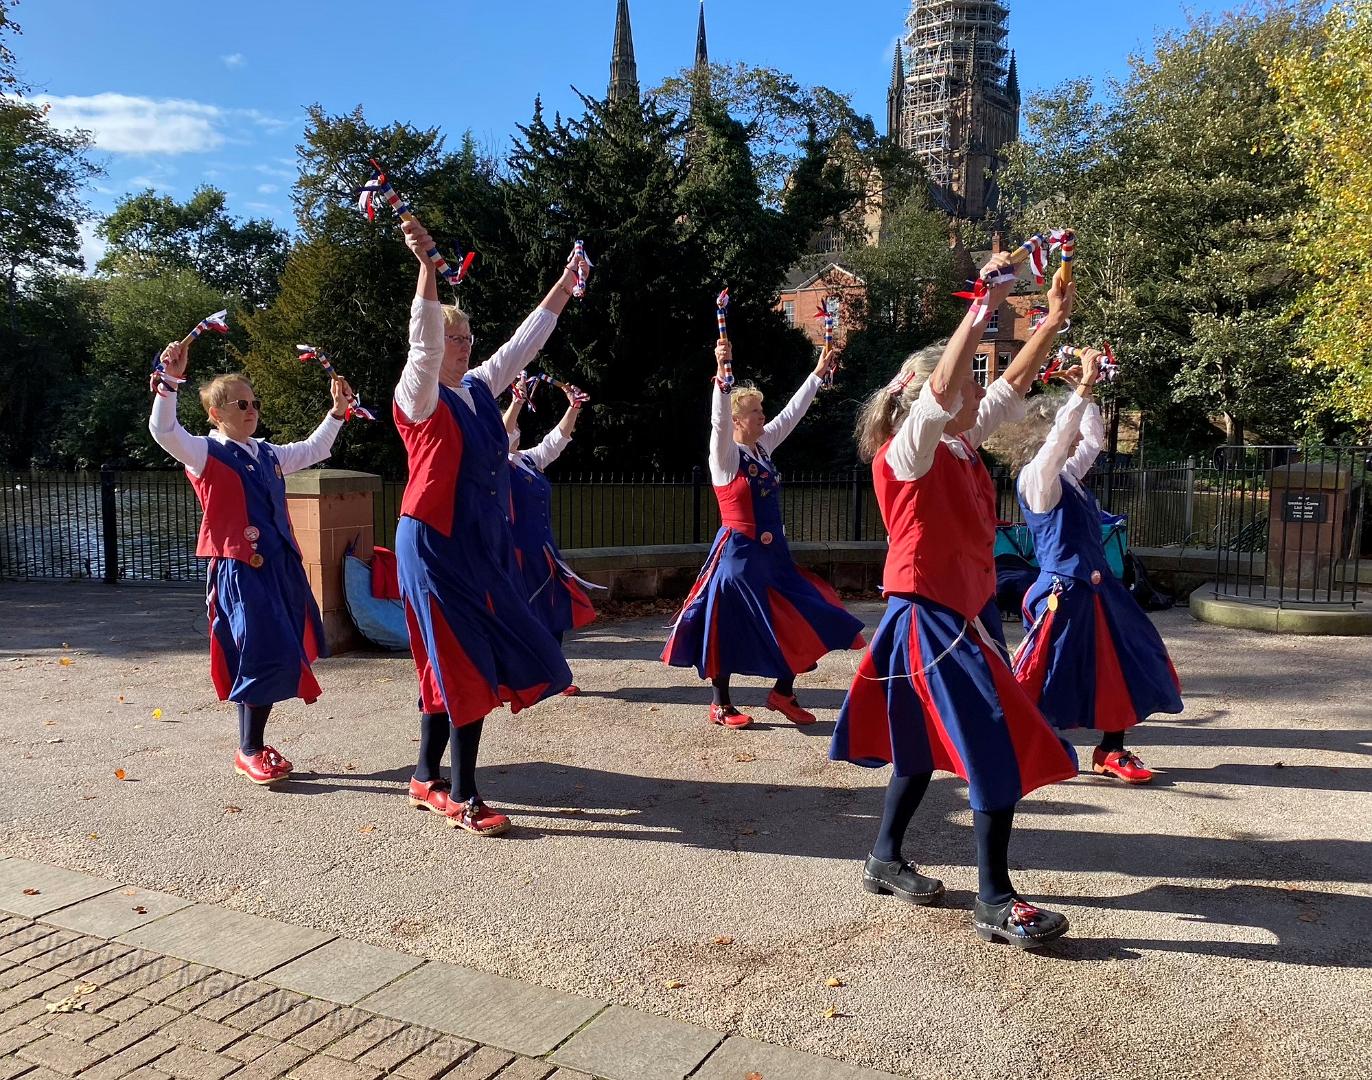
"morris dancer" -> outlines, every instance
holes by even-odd
[[[576,387],[557,383],[567,395],[570,403],[559,424],[532,450],[521,452],[518,418],[537,380],[521,378],[516,384],[512,399],[503,416],[509,439],[509,460],[513,470],[511,481],[511,520],[517,560],[534,613],[561,646],[566,632],[590,624],[597,615],[584,588],[600,588],[579,578],[566,564],[556,544],[551,522],[551,485],[543,472],[567,448],[587,397]],[[574,683],[562,692],[570,697],[580,692]]]
[[[409,788],[410,805],[446,815],[450,826],[488,836],[508,829],[509,817],[487,807],[478,793],[475,770],[484,716],[506,702],[514,713],[568,687],[572,678],[557,643],[532,613],[520,579],[507,514],[510,495],[508,440],[496,399],[546,342],[585,268],[575,256],[552,289],[503,347],[476,369],[468,369],[474,340],[467,315],[457,307],[438,304],[437,269],[428,256],[435,246],[421,223],[412,217],[403,224],[406,242],[420,265],[411,313],[409,357],[395,392],[394,415],[408,455],[409,473],[395,543],[401,592],[419,681],[421,717],[419,762]],[[451,785],[441,777],[442,758],[451,741]]]
[[[1180,683],[1159,632],[1109,567],[1101,535],[1099,505],[1082,483],[1103,447],[1104,432],[1099,409],[1092,399],[1092,388],[1101,375],[1104,353],[1081,349],[1082,369],[1076,390],[1061,407],[1040,449],[1020,474],[1017,487],[1026,523],[1032,532],[1040,574],[1023,599],[1025,638],[1015,656],[1015,677],[1056,729],[1091,728],[1101,731],[1101,742],[1092,754],[1093,771],[1134,784],[1148,783],[1154,775],[1124,744],[1124,731],[1154,712],[1181,713]]]
[[[196,550],[197,556],[210,558],[207,586],[212,681],[220,700],[232,700],[238,708],[240,745],[234,761],[235,771],[262,786],[289,778],[293,764],[265,741],[265,726],[275,702],[297,697],[312,704],[322,693],[310,667],[315,659],[326,654],[324,632],[287,512],[284,477],[327,459],[354,395],[346,380],[335,376],[329,383],[334,407],[307,440],[279,446],[253,437],[262,407],[246,377],[240,374],[219,375],[199,390],[201,401],[214,427],[209,437],[192,436],[176,418],[177,387],[184,382],[189,338],[166,346],[150,384],[155,396],[148,428],[159,446],[182,464],[204,512]]]
[[[979,337],[976,306],[970,309],[947,344],[929,347],[908,357],[894,381],[869,398],[856,428],[860,456],[872,461],[876,495],[890,539],[883,584],[888,608],[851,686],[835,730],[830,757],[870,767],[893,764],[878,836],[863,871],[863,889],[918,904],[934,903],[944,894],[943,882],[919,872],[902,858],[902,839],[936,768],[966,779],[977,843],[979,882],[973,925],[979,936],[1029,949],[1066,932],[1066,917],[1031,905],[1018,894],[1008,876],[1008,849],[1015,806],[1029,791],[1076,775],[1074,759],[1010,673],[994,595],[995,490],[976,449],[999,424],[1022,415],[1024,397],[1057,331],[1069,316],[1075,289],[1056,280],[1049,295],[1050,313],[1002,376],[984,391],[972,375],[971,363]],[[1014,285],[1003,273],[1011,258],[1002,252],[981,272],[990,282],[983,300],[996,311]]]
[[[722,335],[716,347],[717,372],[712,395],[712,434],[709,459],[711,477],[721,514],[721,527],[704,566],[682,608],[661,657],[669,666],[692,667],[713,686],[708,722],[731,728],[749,727],[753,720],[730,702],[730,676],[740,673],[776,680],[765,704],[799,726],[815,723],[815,716],[801,707],[794,692],[794,676],[814,669],[821,656],[835,649],[863,648],[862,622],[847,612],[831,586],[794,564],[783,530],[781,480],[771,457],[803,417],[836,359],[833,352],[823,351],[815,368],[778,416],[768,423],[762,407],[763,395],[754,388],[732,387],[732,346]]]

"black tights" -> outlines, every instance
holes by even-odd
[[[1124,750],[1125,746],[1124,737],[1124,731],[1119,731],[1115,732],[1102,732],[1099,748],[1107,753]]]
[[[1008,901],[1014,894],[1008,867],[1008,847],[1014,819],[1014,807],[993,812],[973,811],[978,861],[978,898],[987,903],[998,904]],[[882,819],[872,851],[873,858],[890,863],[902,858],[901,847],[908,826],[926,791],[931,778],[930,772],[910,776],[892,776],[886,792]]]
[[[730,696],[730,680],[731,676],[726,674],[715,678],[711,680],[712,690],[712,703],[726,707],[732,707]],[[790,674],[776,680],[774,691],[783,697],[790,698],[794,696],[794,674]]]
[[[237,702],[240,736],[240,752],[248,758],[261,752],[265,745],[265,726],[272,710],[272,705],[257,706]]]
[[[476,781],[476,764],[484,719],[454,728],[447,713],[421,714],[419,759],[414,775],[415,779],[425,783],[441,779],[442,762],[445,750],[451,748],[451,771],[454,795],[464,801],[478,796]]]

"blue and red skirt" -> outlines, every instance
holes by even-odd
[[[596,612],[585,588],[586,583],[573,572],[553,545],[547,544],[532,551],[517,550],[519,566],[531,608],[547,630],[555,636],[586,626],[595,620]]]
[[[892,764],[898,777],[943,770],[966,780],[971,808],[989,812],[1010,808],[1035,789],[1076,776],[1078,771],[1074,749],[1058,738],[1010,671],[994,600],[976,623],[928,599],[893,596],[841,709],[830,749],[830,758],[869,767]]]
[[[1113,732],[1126,730],[1153,713],[1179,713],[1183,710],[1179,678],[1156,628],[1121,582],[1107,574],[1098,585],[1044,572],[1026,593],[1022,610],[1027,634],[1014,658],[1015,677],[1050,722],[1058,729],[1087,728]]]
[[[784,538],[779,535],[767,545],[725,525],[720,531],[704,566],[689,593],[660,658],[670,666],[695,667],[701,678],[743,675],[780,679],[812,670],[823,655],[838,649],[861,649],[864,645],[861,621],[846,611],[834,589],[819,577],[796,566]]]
[[[211,677],[219,699],[260,706],[298,697],[309,703],[316,701],[322,692],[312,672],[311,664],[327,651],[320,614],[299,556],[285,549],[257,568],[228,557],[210,559],[207,578],[207,608],[210,632]]]
[[[506,703],[514,713],[570,686],[572,674],[555,639],[534,615],[511,558],[505,563],[496,558],[502,538],[485,534],[503,529],[503,523],[477,523],[473,537],[448,537],[413,517],[401,516],[395,542],[400,585],[413,656],[419,677],[421,709],[426,713],[447,713],[455,726],[472,723]]]

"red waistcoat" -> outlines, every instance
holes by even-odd
[[[883,580],[883,592],[924,597],[970,618],[977,616],[996,593],[994,553],[996,513],[994,483],[977,453],[964,441],[970,460],[959,458],[943,441],[938,444],[930,470],[915,481],[899,481],[887,461],[888,441],[877,454],[872,464],[876,497],[890,539]]]

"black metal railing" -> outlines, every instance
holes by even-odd
[[[1217,452],[1216,597],[1284,607],[1351,609],[1359,604],[1359,579],[1365,546],[1364,523],[1372,470],[1372,447],[1225,446]]]
[[[96,579],[196,583],[203,581],[204,563],[193,555],[200,513],[194,495],[181,471],[108,470],[84,473],[0,472],[0,577],[24,579]],[[1266,547],[1265,489],[1258,491],[1252,478],[1237,479],[1235,470],[1192,462],[1161,467],[1096,469],[1086,479],[1106,509],[1128,516],[1128,539],[1132,546],[1221,548],[1230,552]],[[719,527],[718,507],[704,468],[681,474],[556,473],[552,476],[554,529],[564,549],[656,546],[707,543]],[[856,466],[836,472],[784,472],[786,535],[793,542],[885,541],[868,468]],[[374,502],[375,543],[392,547],[404,483],[387,479]],[[995,472],[1000,518],[1021,521],[1011,474]]]

